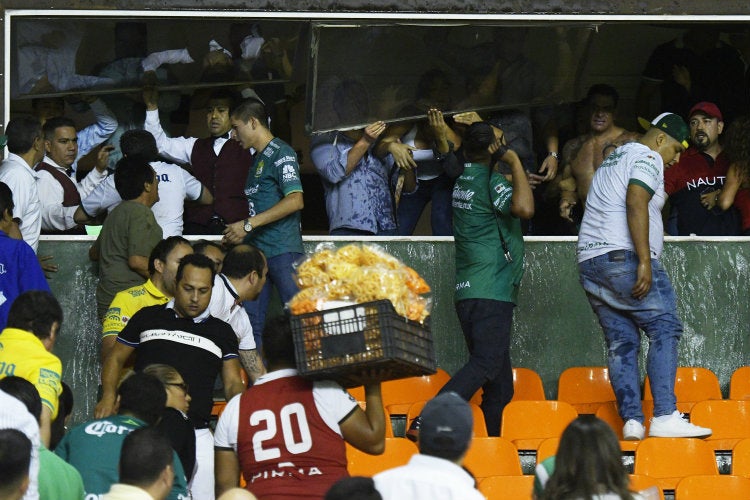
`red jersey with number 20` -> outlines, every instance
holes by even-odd
[[[340,478],[348,476],[345,443],[342,437],[332,430],[321,417],[314,402],[312,382],[297,376],[291,376],[257,385],[241,395],[240,404],[237,452],[241,469],[249,490],[261,500],[312,499],[322,499],[329,488]]]

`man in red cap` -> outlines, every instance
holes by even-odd
[[[719,141],[724,125],[722,113],[713,102],[699,102],[692,107],[689,114],[689,124],[691,146],[681,155],[678,163],[666,170],[664,175],[665,191],[669,195],[670,213],[670,220],[667,224],[667,232],[676,235],[740,235],[740,220],[736,210],[731,208],[725,212],[718,208],[707,209],[700,195],[721,189],[725,183],[729,162]]]

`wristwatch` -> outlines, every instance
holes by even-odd
[[[246,218],[244,222],[244,226],[243,227],[244,231],[248,233],[252,231],[253,227],[250,221],[250,218]]]
[[[559,156],[557,152],[551,151],[548,154],[548,156],[550,156],[556,159],[559,159]]]

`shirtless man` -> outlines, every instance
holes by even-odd
[[[618,146],[635,140],[639,137],[637,133],[631,132],[615,125],[614,118],[619,97],[617,91],[611,86],[604,84],[595,84],[588,91],[586,101],[590,113],[589,132],[567,142],[563,149],[563,172],[560,184],[560,199],[559,208],[561,217],[573,223],[572,213],[574,208],[580,201],[585,208],[586,197],[595,172],[606,156]]]

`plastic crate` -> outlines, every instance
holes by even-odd
[[[428,319],[422,324],[408,320],[397,314],[389,300],[381,300],[305,314],[291,316],[291,322],[294,338],[297,368],[300,375],[313,379],[335,380],[345,387],[362,385],[362,374],[365,370],[376,369],[388,370],[383,380],[389,380],[436,373],[436,362],[433,342]]]

